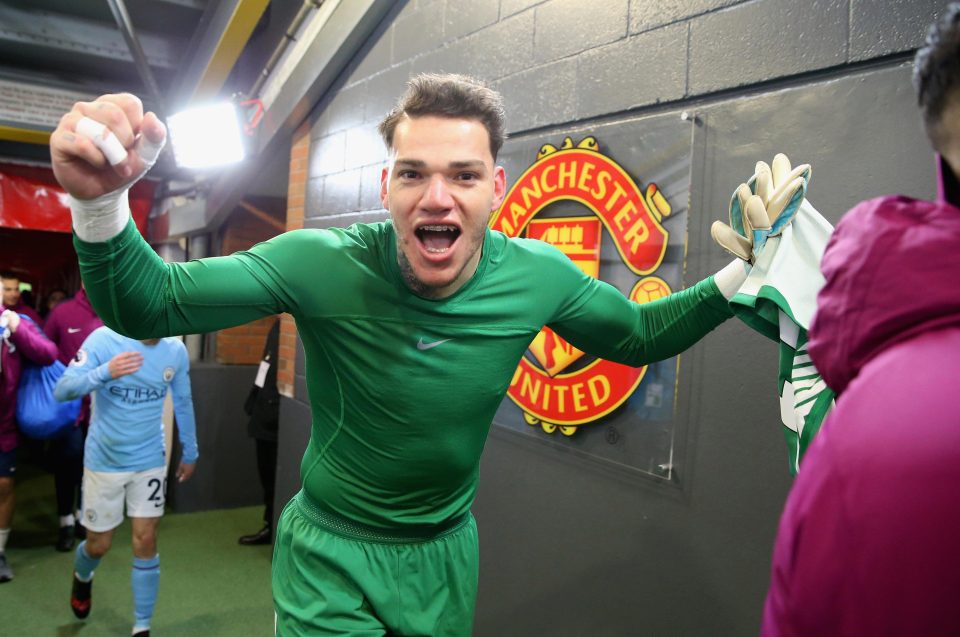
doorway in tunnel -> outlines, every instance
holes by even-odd
[[[0,163],[0,271],[10,271],[19,278],[22,288],[29,291],[24,300],[43,317],[47,314],[46,301],[53,293],[62,292],[69,299],[80,287],[79,267],[73,244],[70,213],[66,194],[58,185],[51,169],[45,166],[10,163]],[[156,183],[151,180],[142,180],[130,190],[130,204],[133,217],[141,233],[145,233]]]
[[[51,169],[41,166],[0,163],[0,271],[11,272],[19,278],[23,292],[21,299],[44,318],[47,314],[46,301],[52,293],[59,291],[69,297],[80,287],[80,279],[76,256],[72,243],[69,210],[66,205],[66,196],[56,183]]]
[[[71,234],[63,232],[4,227],[0,228],[0,271],[11,272],[19,277],[21,288],[30,292],[23,292],[21,298],[44,319],[48,313],[47,302],[59,292],[69,298],[80,288],[80,276]]]

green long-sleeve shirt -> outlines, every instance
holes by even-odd
[[[234,255],[166,265],[139,235],[132,223],[118,236],[102,244],[75,240],[83,279],[92,304],[108,327],[135,338],[214,331],[282,311],[294,316],[306,356],[306,379],[312,413],[312,434],[300,468],[303,488],[320,506],[355,521],[382,528],[441,523],[466,513],[475,498],[480,455],[493,417],[523,353],[539,330],[546,324],[580,350],[635,367],[679,354],[733,314],[711,277],[686,290],[642,306],[631,302],[612,286],[585,275],[557,249],[541,241],[510,238],[488,229],[478,270],[465,286],[447,299],[429,300],[414,295],[404,283],[397,265],[395,232],[390,221],[341,229],[292,231]]]

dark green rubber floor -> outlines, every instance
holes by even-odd
[[[244,547],[237,544],[237,537],[260,528],[262,508],[252,507],[187,514],[167,513],[159,526],[158,547],[161,558],[161,579],[158,601],[151,629],[151,636],[252,636],[273,635],[273,611],[270,588],[271,546]],[[113,546],[95,573],[92,613],[85,621],[75,620],[69,607],[73,554],[54,551],[57,524],[52,476],[33,466],[21,463],[16,483],[17,507],[6,553],[15,574],[14,580],[0,585],[0,634],[11,637],[41,637],[79,635],[86,637],[130,635],[134,612],[130,585],[132,558],[129,521],[117,529]]]

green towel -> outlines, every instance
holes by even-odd
[[[807,334],[816,306],[816,295],[825,282],[818,266],[833,228],[810,203],[804,200],[795,219],[779,236],[769,238],[746,279],[731,301],[731,307],[737,316],[753,329],[779,343],[780,357],[778,380],[782,422],[788,449],[788,467],[792,475],[796,475],[804,453],[834,403],[835,393],[827,387],[807,354]]]

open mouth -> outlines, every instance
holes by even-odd
[[[451,249],[457,240],[461,233],[459,228],[453,225],[439,224],[425,225],[416,229],[415,233],[421,244],[428,253],[438,255],[446,253]]]

